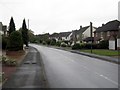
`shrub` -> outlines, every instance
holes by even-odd
[[[3,36],[2,37],[2,49],[6,49],[7,43],[7,37]]]
[[[2,64],[8,66],[16,66],[17,64],[16,60],[6,58],[5,56],[2,56],[1,60],[2,58]]]
[[[63,42],[62,44],[61,42],[61,47],[67,47],[67,44]]]
[[[91,45],[92,44],[89,43],[85,44],[84,50],[85,49],[91,49]]]
[[[54,39],[52,39],[50,43],[50,45],[56,45],[56,40]]]
[[[61,44],[60,40],[59,42],[58,40],[56,43],[56,46],[60,46]]]
[[[46,45],[46,42],[44,41],[41,43],[44,45]]]
[[[108,49],[109,44],[108,40],[104,40],[100,42],[99,45],[100,49]]]
[[[9,37],[7,45],[7,49],[10,51],[14,51],[23,50],[23,45],[22,36],[20,32],[16,31],[15,31],[11,33]]]
[[[5,79],[5,73],[4,72],[0,72],[0,83],[4,81]]]
[[[80,49],[81,49],[81,47],[79,43],[77,43],[73,45],[72,48],[73,50]]]
[[[11,59],[7,60],[8,61],[4,64],[6,65],[9,66],[16,66],[17,64],[16,60]]]
[[[50,45],[51,41],[52,40],[48,39],[46,41],[47,45]]]

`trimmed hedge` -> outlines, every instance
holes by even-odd
[[[72,48],[74,50],[81,49],[81,47],[79,43],[77,43],[73,45]]]
[[[104,40],[99,43],[99,48],[102,49],[108,49],[109,47],[109,41],[108,40]]]
[[[108,41],[104,41],[106,40],[102,41],[98,44],[92,44],[92,49],[108,49],[109,44]],[[72,48],[73,49],[77,49],[75,50],[80,49],[91,49],[91,44],[89,43],[83,44],[79,44],[77,43],[73,45]]]

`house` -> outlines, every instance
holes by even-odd
[[[120,25],[119,27],[119,31],[117,41],[117,47],[119,51],[120,49]],[[119,10],[118,15],[118,19],[120,22],[120,0],[118,3],[118,12]]]
[[[81,25],[79,30],[73,30],[72,33],[73,33],[72,36],[73,44],[76,43],[86,43],[91,41],[92,39],[90,41],[91,35],[90,34],[91,30],[90,32],[90,26],[82,27]],[[97,29],[94,27],[92,27],[93,32]],[[93,34],[94,36],[94,33]],[[89,40],[88,41],[88,39],[89,39]]]
[[[0,34],[6,36],[7,36],[7,26],[2,24],[2,22],[0,22]]]
[[[109,41],[109,49],[111,49],[116,50],[117,48],[117,44],[118,30],[120,23],[118,20],[114,20],[112,21],[111,21],[105,24],[102,24],[102,26],[97,28],[95,32],[94,33],[94,43],[99,43],[100,41],[107,40]]]
[[[55,39],[57,42],[59,39],[59,33],[54,33],[50,35],[49,38],[50,39]]]
[[[2,30],[2,26],[3,26],[2,22],[0,22],[0,35],[4,34],[3,33]]]
[[[5,25],[3,25],[2,29],[4,37],[5,36],[7,36],[7,26]]]
[[[72,32],[62,32],[60,33],[59,34],[59,40],[66,41],[70,41],[71,40]]]
[[[119,28],[117,40],[117,49],[120,50],[120,25]]]
[[[50,35],[49,39],[55,39],[57,42],[58,40],[65,41],[70,41],[71,39],[72,32],[61,32],[59,33],[54,33]]]

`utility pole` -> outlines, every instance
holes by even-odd
[[[29,29],[29,18],[28,20],[28,31]]]
[[[92,34],[93,30],[92,29],[92,22],[90,22],[90,30],[91,42],[91,54],[92,52],[92,43],[93,45]]]

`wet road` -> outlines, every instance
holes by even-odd
[[[49,87],[52,88],[118,88],[118,65],[113,63],[107,62],[102,60],[98,60],[98,59],[85,56],[73,53],[66,51],[50,48],[42,46],[38,46],[38,45],[31,44],[31,46],[35,47],[40,53],[41,54],[44,65],[45,70],[47,79],[49,84]]]
[[[45,88],[46,86],[45,82],[44,81],[44,76],[43,76],[41,64],[39,52],[35,49],[31,47],[29,47],[29,52],[21,64],[16,71],[5,83],[2,88],[5,89],[3,88]],[[13,89],[15,90],[17,89]]]

